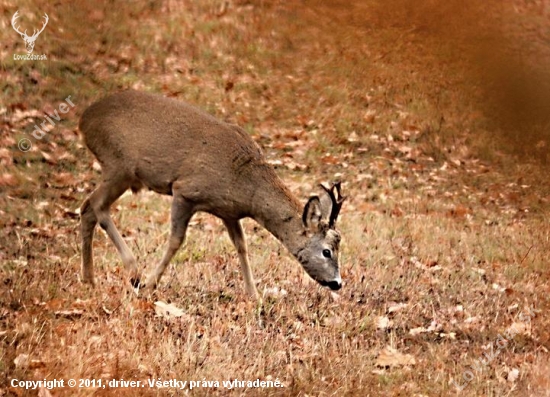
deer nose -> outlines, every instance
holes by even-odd
[[[336,281],[331,281],[327,283],[327,286],[332,290],[337,290],[341,289],[342,285],[341,281],[335,280]]]

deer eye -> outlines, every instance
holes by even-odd
[[[324,249],[322,252],[322,253],[325,258],[329,258],[330,260],[331,256],[331,251],[328,249]]]

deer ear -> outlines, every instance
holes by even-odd
[[[324,189],[319,196],[320,198],[320,205],[322,220],[328,224],[333,210],[334,204],[334,203],[329,193],[323,185],[321,185]]]
[[[319,227],[322,217],[321,202],[318,196],[312,196],[305,205],[304,210],[302,217],[303,223],[305,227],[311,231],[316,231]]]

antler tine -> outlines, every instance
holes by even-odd
[[[332,189],[336,188],[337,193],[338,195],[337,199],[340,204],[344,201],[347,197],[342,196],[341,191],[341,181],[336,181],[338,182],[334,183]]]
[[[35,28],[35,33],[33,33],[33,37],[37,37],[45,28],[48,23],[49,19],[48,15],[45,12],[45,15],[43,17],[45,20],[41,29],[40,29],[37,33]]]
[[[320,185],[327,193],[331,199],[332,203],[331,213],[329,219],[329,227],[334,227],[340,211],[342,204],[346,198],[342,196],[341,191],[341,181],[336,181],[338,182],[333,183],[330,189],[326,187],[322,184]],[[336,191],[338,198],[335,194],[335,190]]]
[[[24,34],[19,30],[19,26],[16,26],[16,22],[19,17],[18,12],[19,11],[16,11],[12,18],[11,22],[12,26],[16,32],[17,32],[22,35]]]
[[[19,17],[18,12],[17,10],[12,17],[12,21],[11,19],[12,24],[12,26]]]
[[[338,182],[334,183],[331,189],[333,192],[333,195],[335,199],[335,205],[333,206],[333,210],[331,216],[331,223],[334,225],[338,217],[341,208],[344,201],[345,201],[346,197],[342,196],[341,191],[341,181],[336,181]],[[334,193],[335,191],[336,193],[335,195]]]

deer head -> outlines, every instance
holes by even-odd
[[[27,35],[27,31],[21,32],[16,24],[17,19],[19,18],[18,11],[12,17],[11,23],[14,30],[21,35],[25,43],[26,49],[29,55],[33,52],[35,42],[40,33],[44,30],[49,20],[47,13],[43,17],[45,20],[42,27],[38,32],[35,28],[32,36]]]
[[[338,253],[341,236],[335,227],[339,212],[345,199],[341,194],[341,185],[338,181],[329,188],[320,185],[324,191],[322,196],[312,196],[304,207],[302,221],[308,235],[307,243],[298,251],[297,258],[306,272],[321,285],[327,286],[333,290],[341,289],[341,278],[338,263]]]

